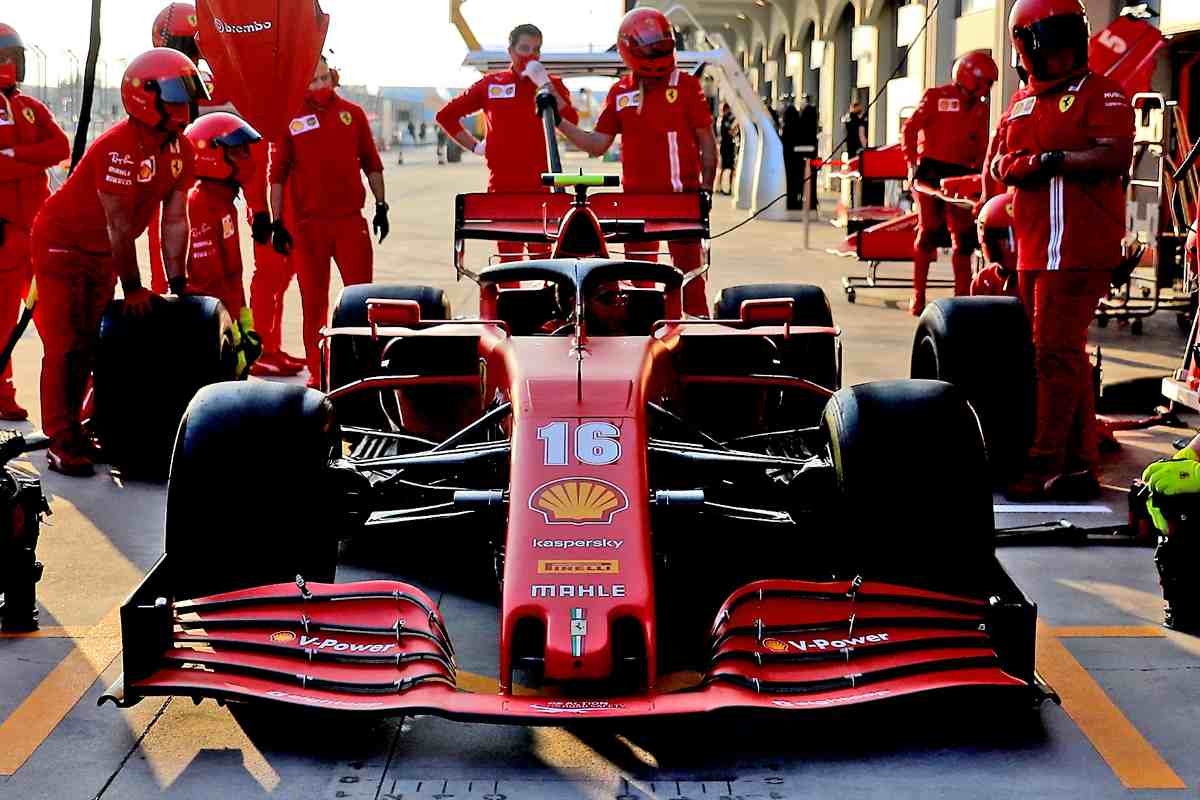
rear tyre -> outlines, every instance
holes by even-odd
[[[714,306],[714,317],[720,319],[735,319],[739,317],[742,303],[747,300],[786,298],[793,300],[793,324],[799,326],[833,327],[832,311],[827,297],[821,287],[804,284],[780,283],[776,284],[752,284],[729,287],[722,290]],[[840,366],[836,339],[826,336],[795,336],[787,339],[776,337],[781,365],[788,374],[804,378],[830,389],[837,389],[840,384]]]
[[[962,297],[935,301],[927,306],[919,321],[912,352],[911,378],[940,380],[956,385],[978,414],[989,453],[993,480],[999,484],[1016,477],[1023,468],[1033,432],[1035,392],[1033,352],[1029,323],[1022,302],[1012,297]]]
[[[829,438],[839,491],[832,518],[843,530],[832,554],[836,565],[844,574],[975,595],[985,589],[994,559],[994,526],[986,453],[977,417],[959,388],[940,381],[898,380],[858,385],[840,390],[828,401],[822,424]]]
[[[204,296],[166,297],[142,318],[127,317],[123,312],[123,300],[112,303],[102,319],[94,380],[95,387],[93,425],[104,446],[110,462],[127,476],[159,481],[166,478],[170,462],[172,444],[183,413],[197,391],[208,384],[235,378],[236,364],[231,316],[216,298]]]
[[[176,438],[167,493],[165,546],[171,583],[177,598],[189,598],[251,586],[292,581],[298,574],[313,582],[333,581],[337,556],[338,494],[327,467],[341,445],[331,403],[320,392],[289,384],[256,381],[220,383],[200,390],[187,409]],[[283,490],[270,497],[265,492],[269,485]]]
[[[332,327],[364,327],[368,325],[368,299],[412,300],[420,304],[421,319],[442,320],[450,319],[451,311],[449,302],[442,290],[427,286],[411,286],[377,283],[350,285],[342,290],[332,314]],[[330,390],[382,372],[380,361],[384,341],[360,336],[335,336],[330,341],[329,373],[325,378],[326,389]],[[338,418],[343,425],[385,429],[389,426],[376,393],[367,393],[338,401]]]

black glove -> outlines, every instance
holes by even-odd
[[[1061,149],[1040,153],[1039,159],[1042,176],[1051,176],[1058,175],[1061,171],[1061,167],[1065,159],[1065,154]]]
[[[265,245],[271,243],[273,229],[270,214],[264,211],[253,214],[251,224],[252,234],[252,238],[254,242]]]
[[[376,202],[376,209],[372,224],[373,230],[379,237],[380,244],[386,239],[390,231],[390,226],[388,218],[389,207],[386,202]]]
[[[168,279],[168,287],[171,294],[181,297],[187,293],[187,284],[186,277],[182,276],[179,276]]]
[[[0,218],[0,246],[3,246],[5,239],[5,230],[7,223],[7,219]]]
[[[539,90],[536,96],[536,104],[539,118],[547,108],[553,111],[554,123],[556,127],[561,123],[561,116],[558,107],[558,98],[556,93],[551,85],[547,84],[543,89]]]
[[[293,243],[292,237],[284,224],[282,219],[273,222],[272,227],[272,244],[275,251],[280,254],[286,256],[290,255]]]

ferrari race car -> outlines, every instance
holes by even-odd
[[[326,392],[269,382],[217,383],[198,391],[175,439],[168,492],[164,554],[121,609],[124,675],[103,698],[125,707],[149,696],[175,695],[387,714],[435,714],[457,719],[540,724],[587,719],[692,714],[724,709],[793,710],[829,708],[927,693],[979,692],[1026,709],[1047,694],[1033,671],[1036,610],[995,559],[989,465],[977,415],[959,387],[938,380],[901,380],[842,387],[839,335],[822,289],[797,283],[724,287],[709,319],[683,317],[681,273],[669,265],[611,257],[610,248],[634,241],[708,238],[708,207],[702,194],[646,195],[587,191],[617,184],[614,176],[546,176],[576,193],[459,196],[454,263],[481,288],[477,318],[455,318],[438,288],[373,284],[346,288],[324,333]],[[499,596],[498,692],[473,693],[458,683],[454,619],[445,619],[428,592],[403,580],[334,583],[340,540],[395,535],[401,553],[418,538],[443,549],[445,564],[486,563]],[[467,240],[551,242],[553,257],[466,269]],[[226,465],[235,452],[240,463],[303,502],[285,507],[228,490]],[[920,352],[948,352],[954,342],[927,336]]]

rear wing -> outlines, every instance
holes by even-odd
[[[550,243],[557,241],[564,217],[577,199],[565,193],[510,193],[497,192],[461,194],[456,197],[455,214],[455,262],[459,275],[475,276],[463,267],[464,244],[466,240],[507,241]],[[600,192],[587,195],[586,204],[596,216],[606,242],[612,244],[634,242],[709,239],[709,199],[701,192],[651,193]]]

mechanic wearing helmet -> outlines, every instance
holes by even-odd
[[[486,75],[443,107],[436,115],[437,124],[464,148],[485,158],[489,171],[488,192],[550,192],[549,188],[542,185],[540,175],[549,170],[542,123],[535,106],[535,94],[548,83],[557,95],[559,112],[568,121],[578,124],[578,113],[570,103],[570,93],[559,77],[549,74],[539,60],[543,38],[540,29],[531,24],[521,24],[509,33],[511,67],[507,70]],[[496,243],[502,262],[519,260],[526,249],[532,257],[543,258],[550,256],[550,245],[546,243],[501,242]],[[479,111],[483,111],[488,131],[486,140],[478,140],[462,126],[462,118]]]
[[[246,306],[243,285],[241,248],[234,202],[245,180],[257,173],[250,148],[262,140],[262,136],[240,117],[227,112],[217,112],[204,115],[187,129],[185,134],[196,150],[195,167],[196,184],[188,195],[188,208],[191,246],[186,267],[189,292],[217,297],[236,320],[234,333],[238,354],[238,376],[244,376],[248,367],[261,353],[261,341],[255,332],[250,308]]]
[[[624,15],[618,34],[618,50],[630,72],[617,81],[609,92],[594,131],[585,131],[568,121],[561,122],[561,130],[573,144],[592,155],[601,155],[611,146],[618,133],[622,135],[623,186],[626,192],[703,192],[710,196],[717,167],[717,149],[710,112],[699,79],[676,69],[674,31],[665,16],[655,9],[637,8]],[[701,242],[693,240],[668,242],[675,268],[695,277],[684,288],[684,309],[689,315],[708,315]],[[630,242],[625,249],[627,257],[655,261],[660,242]]]
[[[29,289],[32,272],[30,261],[30,229],[39,210],[49,194],[46,170],[69,157],[69,141],[45,106],[19,90],[25,71],[24,45],[18,33],[8,25],[0,23],[0,342],[8,341],[18,316],[17,311]],[[0,373],[0,419],[18,421],[28,418],[28,412],[16,401],[10,358]]]
[[[365,112],[361,107],[337,96],[328,64],[323,56],[318,64],[301,112],[289,125],[289,134],[271,145],[270,179],[274,245],[282,254],[292,254],[300,286],[303,311],[303,335],[311,387],[320,386],[319,331],[327,322],[331,259],[337,263],[345,286],[372,281],[373,261],[372,238],[361,212],[366,197],[359,172],[365,173],[376,203],[372,226],[381,244],[390,231],[382,165]],[[287,187],[287,213],[295,228],[295,245],[284,221],[285,183]]]
[[[265,377],[286,377],[298,374],[304,367],[305,362],[283,352],[281,348],[282,297],[293,274],[288,268],[287,261],[271,247],[271,221],[267,201],[267,171],[268,145],[264,140],[251,145],[252,162],[258,170],[252,175],[247,172],[247,164],[243,164],[239,179],[246,202],[246,212],[254,243],[255,272],[251,284],[251,304],[258,312],[262,339],[268,350],[250,367],[253,374]],[[198,21],[196,7],[192,3],[172,2],[160,11],[152,25],[152,44],[156,47],[166,47],[183,53],[199,66],[201,55],[197,43]],[[159,233],[160,222],[157,213],[148,227],[152,290],[159,293],[167,291]],[[226,96],[218,95],[210,74],[201,70],[210,98],[199,103],[195,113],[202,115],[220,111],[236,111]]]
[[[957,177],[980,172],[988,146],[989,120],[988,96],[999,75],[996,64],[986,52],[964,54],[953,66],[953,83],[928,89],[917,108],[903,126],[903,146],[911,180],[934,189],[940,188],[942,178]],[[971,278],[971,256],[976,246],[974,221],[970,212],[924,192],[914,191],[918,212],[918,230],[914,250],[913,295],[909,307],[910,313],[917,316],[924,310],[929,266],[936,258],[937,236],[948,229],[953,246],[952,259],[956,295],[968,294]]]
[[[41,404],[43,428],[51,440],[48,452],[49,468],[70,475],[92,474],[94,453],[80,430],[80,414],[86,381],[92,369],[101,316],[112,298],[117,278],[123,285],[126,314],[144,315],[158,296],[142,286],[134,241],[147,229],[153,211],[161,205],[163,250],[171,290],[178,294],[185,290],[184,261],[188,246],[187,193],[193,182],[193,146],[181,135],[190,122],[192,104],[208,95],[193,61],[176,51],[158,47],[135,57],[122,78],[122,100],[129,117],[113,126],[93,143],[63,187],[48,199],[35,221],[32,236],[32,261],[40,298],[34,318],[43,342]]]
[[[1111,273],[1121,262],[1121,240],[1125,231],[1125,198],[1123,182],[1132,160],[1133,113],[1121,85],[1088,69],[1089,24],[1081,0],[1016,0],[1008,22],[1027,91],[1013,99],[991,169],[997,178],[1013,188],[1014,227],[1018,245],[1018,269],[1022,295],[1031,305],[1037,379],[1037,418],[1035,435],[1025,475],[1008,489],[1011,498],[1092,497],[1100,491],[1094,472],[1098,459],[1089,358],[1086,353],[1087,331],[1098,299],[1106,293]]]
[[[1012,228],[1012,197],[1007,192],[993,197],[983,204],[977,219],[977,232],[983,254],[988,264],[973,278],[970,294],[974,296],[1019,296],[1016,277],[1016,253],[1015,240]]]

